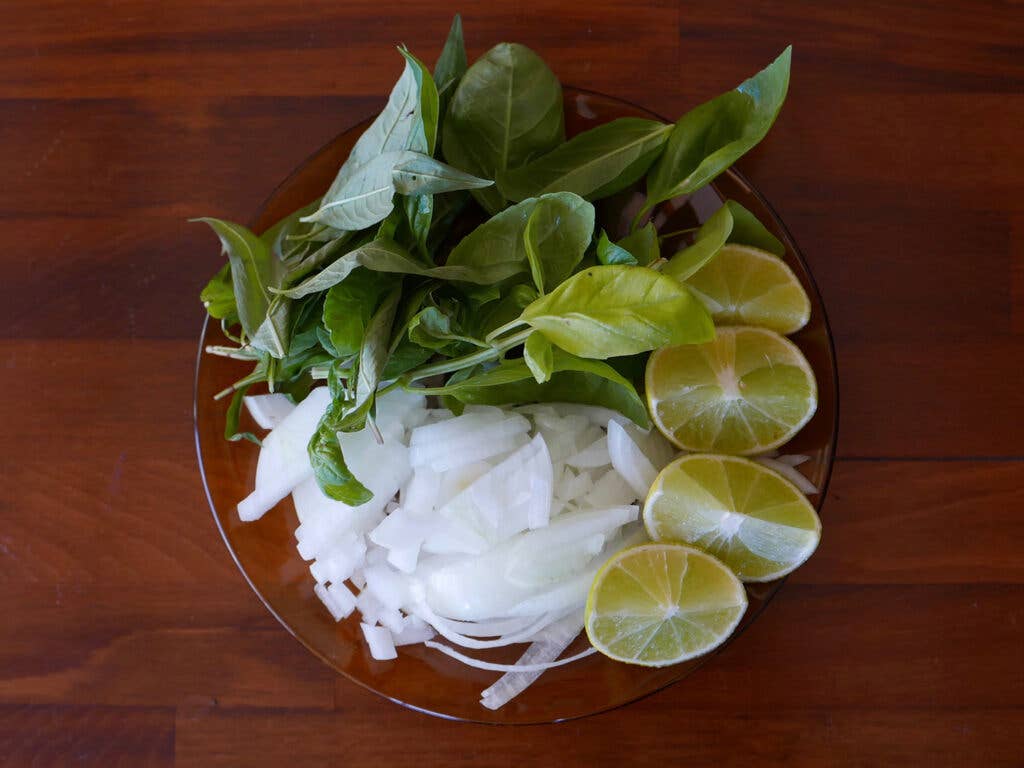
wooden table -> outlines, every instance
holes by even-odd
[[[279,179],[327,139],[377,109],[400,67],[391,44],[402,41],[432,61],[446,30],[451,9],[440,3],[319,2],[14,2],[4,5],[0,59],[0,254],[0,369],[4,374],[0,423],[0,764],[75,765],[396,765],[1024,765],[1024,46],[1024,8],[1018,3],[848,3],[495,2],[462,6],[471,56],[506,38],[541,51],[563,81],[622,96],[672,116],[740,82],[791,41],[795,46],[791,95],[768,141],[739,163],[779,210],[807,254],[828,306],[838,346],[842,394],[839,458],[825,508],[823,545],[749,632],[688,681],[628,708],[561,726],[506,728],[452,724],[403,710],[333,675],[278,626],[240,577],[214,528],[198,477],[191,430],[193,364],[202,311],[196,293],[220,259],[208,232],[185,219],[206,214],[246,220]]]

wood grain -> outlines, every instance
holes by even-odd
[[[569,765],[1017,766],[1024,762],[1024,568],[1019,553],[1024,534],[1024,390],[1019,384],[1024,348],[1024,12],[1018,2],[698,3],[529,0],[462,7],[471,56],[506,38],[537,48],[565,82],[625,97],[671,117],[739,82],[792,42],[795,69],[788,101],[770,137],[739,164],[777,209],[803,248],[824,296],[837,342],[841,394],[839,458],[824,509],[823,545],[752,627],[691,679],[627,708],[558,727],[498,728],[450,724],[403,710],[330,673],[275,622],[238,574],[211,521],[196,470],[190,420],[195,341],[202,313],[195,294],[220,260],[211,236],[186,218],[208,214],[246,220],[280,179],[325,141],[378,109],[400,66],[393,44],[403,42],[432,62],[449,23],[449,7],[418,0],[383,14],[380,3],[173,0],[95,5],[65,0],[5,3],[5,44],[0,54],[0,372],[0,612],[0,766],[181,766],[298,764],[494,766]]]

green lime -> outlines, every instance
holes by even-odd
[[[697,452],[714,452],[743,455],[757,454],[777,447],[791,439],[812,417],[817,407],[817,388],[813,372],[799,349],[791,342],[770,330],[746,327],[722,327],[716,329],[716,338],[709,343],[661,348],[652,353],[647,364],[645,386],[651,416],[660,430],[681,449]]]
[[[656,667],[669,665],[701,655],[720,645],[736,628],[747,606],[746,594],[741,583],[727,567],[710,555],[686,546],[655,543],[626,549],[613,556],[596,575],[588,597],[585,614],[586,631],[592,645],[605,656],[628,663]]]
[[[743,581],[766,581],[778,578],[792,571],[808,559],[820,541],[821,526],[817,514],[802,492],[782,476],[759,463],[736,457],[697,454],[683,457],[669,464],[659,475],[649,493],[644,508],[644,521],[650,537],[656,541],[681,542],[700,548],[721,560]]]
[[[791,334],[805,326],[809,319],[811,308],[809,299],[795,274],[781,259],[770,253],[754,248],[736,245],[725,245],[710,262],[684,282],[707,308],[716,324],[760,326],[784,334]]]

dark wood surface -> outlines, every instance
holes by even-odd
[[[621,96],[671,116],[737,83],[792,41],[795,49],[790,97],[768,141],[739,163],[781,214],[805,251],[828,306],[838,349],[841,391],[839,458],[823,515],[824,543],[748,633],[686,682],[622,710],[556,727],[502,728],[451,724],[403,710],[333,675],[278,626],[240,577],[214,528],[198,477],[191,431],[192,372],[201,315],[196,293],[219,259],[208,233],[184,220],[202,213],[246,220],[278,181],[324,141],[377,109],[400,68],[391,44],[402,41],[432,61],[454,9],[437,3],[321,2],[14,2],[4,4],[0,61],[0,371],[0,765],[574,765],[1019,766],[1024,764],[1024,159],[1024,6],[1018,3],[498,2],[462,6],[471,56],[506,38],[540,51],[563,81]]]

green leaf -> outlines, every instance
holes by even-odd
[[[388,295],[373,314],[367,326],[360,351],[355,386],[355,399],[346,415],[346,420],[341,431],[357,431],[362,428],[368,415],[372,412],[378,387],[389,353],[391,333],[396,313],[401,296],[401,284],[394,286]]]
[[[248,384],[241,387],[234,392],[227,411],[224,434],[226,440],[233,442],[245,439],[259,446],[263,444],[257,436],[250,432],[239,432],[240,413],[244,398],[251,386]]]
[[[375,272],[359,267],[339,283],[328,290],[323,304],[322,321],[330,336],[331,343],[339,358],[359,353],[366,330],[372,316],[383,298],[394,286],[396,277],[385,273]]]
[[[705,342],[714,337],[714,330],[710,317],[700,302],[693,298],[687,289],[675,280],[649,268],[617,265],[593,267],[571,277],[548,295],[540,297],[524,310],[520,318],[563,349],[581,357],[602,359],[648,351],[662,346]]]
[[[371,227],[387,218],[393,209],[393,198],[396,190],[393,174],[395,168],[418,157],[417,153],[405,149],[381,154],[353,170],[343,180],[340,175],[322,200],[318,210],[302,220],[307,221],[318,221],[340,229],[353,231]]]
[[[344,425],[343,413],[343,405],[336,401],[331,404],[310,441],[307,451],[316,481],[323,492],[329,497],[352,506],[358,506],[371,500],[373,495],[352,473],[347,467],[337,435]]]
[[[414,316],[407,326],[408,335],[410,340],[421,347],[440,352],[447,350],[453,342],[463,342],[476,346],[482,346],[480,342],[462,333],[450,314],[435,306],[431,306],[423,309]]]
[[[539,158],[527,164],[498,175],[498,187],[505,196],[516,201],[543,194],[562,191],[575,193],[589,200],[598,200],[625,189],[643,176],[661,153],[672,127],[660,122],[638,118],[620,118],[583,132]]]
[[[649,222],[648,224],[634,231],[618,242],[618,246],[629,252],[641,266],[649,266],[655,262],[661,257],[659,240],[657,231],[653,223]]]
[[[758,247],[779,255],[785,254],[785,248],[760,222],[753,214],[734,201],[728,201],[703,223],[695,235],[691,245],[675,254],[661,271],[681,281],[687,279],[698,271],[714,257],[725,244],[733,243]]]
[[[755,247],[781,257],[785,255],[786,251],[785,245],[769,231],[759,219],[751,212],[735,201],[727,200],[724,205],[730,212],[733,218],[733,226],[727,242]]]
[[[391,175],[393,167],[413,157],[402,153],[415,152],[431,155],[434,147],[438,118],[438,97],[432,77],[419,60],[404,49],[399,49],[406,61],[403,73],[394,87],[385,108],[358,140],[315,212],[303,217],[301,221],[322,223],[341,230],[357,230],[372,226],[386,217],[391,212],[394,190]]]
[[[649,426],[649,418],[643,401],[632,384],[605,362],[579,358],[555,347],[553,354],[551,379],[544,383],[537,383],[525,359],[505,360],[492,369],[457,379],[459,373],[452,375],[445,387],[420,391],[457,400],[465,404],[501,405],[511,403],[550,402],[572,402],[606,407],[617,411],[644,428]]]
[[[439,96],[435,81],[430,72],[422,62],[404,47],[400,47],[399,51],[403,56],[412,72],[416,84],[420,102],[419,118],[426,147],[426,154],[433,155],[436,145],[437,130],[439,123]],[[411,144],[409,149],[416,149]]]
[[[535,332],[528,337],[524,347],[523,360],[533,375],[537,383],[544,383],[550,380],[554,367],[554,354],[552,345],[542,334]]]
[[[770,65],[735,89],[697,107],[681,117],[673,129],[664,153],[651,170],[647,183],[647,200],[641,216],[659,203],[677,196],[694,192],[706,185],[764,138],[777,116],[787,93],[790,71],[791,45]]]
[[[234,295],[230,262],[226,262],[201,291],[200,298],[208,314],[213,318],[226,320],[229,325],[237,321],[237,308]]]
[[[302,222],[301,219],[317,210],[320,203],[320,197],[310,203],[294,211],[277,222],[260,234],[260,238],[271,248],[273,252],[288,265],[304,252],[295,248],[295,243],[309,243],[313,242],[312,238],[320,235],[313,230],[321,228],[320,224]]]
[[[523,233],[523,244],[529,267],[539,292],[543,294],[546,286],[553,287],[565,280],[580,262],[593,236],[595,214],[593,205],[571,193],[544,195],[537,200]]]
[[[627,249],[610,241],[605,231],[602,230],[597,246],[597,258],[600,263],[604,265],[616,264],[631,265],[635,265],[639,262]]]
[[[282,357],[287,351],[287,334],[279,323],[287,319],[280,310],[273,315],[267,328],[263,328],[272,299],[269,289],[279,286],[284,276],[284,267],[280,260],[262,240],[245,227],[231,222],[213,218],[195,219],[209,225],[217,235],[229,260],[234,295],[240,322],[245,333],[255,346],[268,351],[276,357]],[[260,344],[255,344],[258,333]]]
[[[290,336],[289,329],[290,321],[291,299],[279,296],[274,296],[267,311],[267,315],[250,341],[253,347],[267,351],[275,358],[284,358],[289,350]]]
[[[478,338],[484,338],[493,331],[511,322],[519,317],[525,307],[537,298],[538,294],[536,290],[529,285],[519,284],[508,289],[507,293],[499,299],[485,304],[470,315],[471,320],[467,322],[471,327],[474,335]]]
[[[502,43],[489,50],[469,68],[461,79],[450,102],[443,124],[442,152],[448,162],[476,176],[494,179],[498,173],[517,167],[549,151],[564,141],[564,121],[561,86],[555,76],[539,56],[523,45]],[[473,192],[474,196],[489,213],[494,214],[505,207],[505,199],[498,189],[491,187]]]
[[[403,248],[390,240],[381,239],[371,241],[341,256],[319,273],[289,289],[277,291],[284,296],[296,298],[326,290],[344,280],[356,267],[363,266],[374,271],[414,275],[438,279],[488,284],[494,279],[486,266],[466,266],[450,265],[435,267],[427,267],[415,259]]]
[[[435,197],[432,202],[432,216],[426,242],[426,253],[432,253],[437,250],[448,235],[454,223],[471,198],[466,191],[457,191]]]
[[[395,190],[404,195],[434,194],[466,189],[475,189],[492,185],[493,181],[476,177],[445,164],[426,155],[415,153],[413,157],[395,166],[392,174]]]
[[[434,73],[434,78],[440,99],[440,113],[444,114],[448,101],[453,94],[459,82],[467,69],[467,58],[463,35],[462,23],[460,15],[456,13],[444,46],[435,66]]]
[[[383,380],[393,379],[423,364],[435,354],[433,350],[422,347],[405,338],[400,338],[395,348],[390,353],[381,376]]]
[[[433,220],[434,206],[434,198],[432,194],[411,195],[404,198],[404,213],[411,233],[416,246],[419,250],[422,257],[426,260],[430,260],[430,250],[428,241]]]
[[[475,280],[471,282],[497,283],[530,270],[524,235],[528,222],[536,207],[543,203],[547,210],[541,215],[536,223],[533,241],[534,247],[543,252],[545,279],[550,274],[553,279],[568,273],[579,260],[590,241],[593,232],[594,212],[593,206],[572,193],[557,193],[525,200],[502,211],[480,225],[461,240],[448,257],[447,266],[475,269],[488,276],[487,281]],[[561,247],[567,249],[563,254],[554,251]],[[559,214],[565,217],[561,222],[556,221]]]

